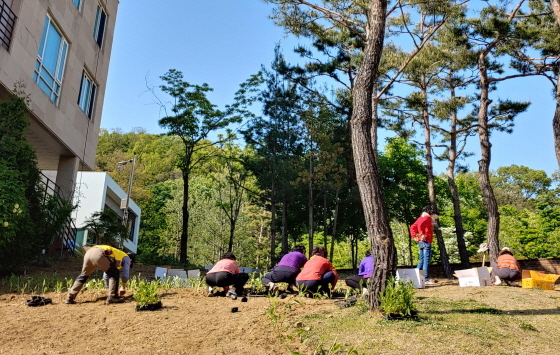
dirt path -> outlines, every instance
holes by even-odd
[[[270,305],[269,299],[262,297],[249,298],[248,302],[221,297],[207,298],[199,291],[179,289],[170,291],[162,297],[163,308],[156,311],[135,311],[135,303],[131,298],[124,304],[105,305],[102,291],[87,291],[79,296],[75,305],[67,305],[62,302],[64,295],[56,293],[43,295],[53,299],[53,304],[37,307],[27,307],[24,302],[31,297],[11,294],[0,295],[0,341],[0,354],[157,354],[195,354],[200,355],[229,354],[289,354],[289,350],[306,352],[301,346],[282,337],[275,331],[273,323],[265,314]],[[232,307],[238,307],[239,311],[235,313],[230,312]]]

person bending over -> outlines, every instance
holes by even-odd
[[[313,256],[306,262],[301,271],[296,278],[296,283],[299,289],[303,288],[308,292],[314,293],[319,292],[325,292],[329,297],[332,289],[333,291],[338,280],[338,273],[330,261],[326,258],[327,254],[324,246],[315,246],[312,252]]]
[[[492,276],[494,276],[494,285],[500,285],[502,280],[504,280],[508,286],[519,286],[515,281],[519,281],[521,278],[521,270],[520,266],[518,262],[509,248],[505,247],[500,251],[497,262],[491,262],[492,272]]]
[[[263,277],[262,282],[265,286],[268,286],[268,290],[271,294],[275,292],[276,288],[275,283],[282,282],[288,283],[288,288],[286,289],[290,291],[295,287],[296,277],[300,272],[301,269],[307,261],[305,254],[306,251],[304,245],[296,245],[291,252],[283,256],[278,264],[268,273]]]
[[[362,289],[362,295],[368,295],[367,282],[373,273],[374,267],[374,259],[372,255],[370,250],[367,250],[365,256],[361,261],[358,271],[358,275],[349,276],[345,279],[346,285],[350,287],[358,290]]]
[[[108,288],[108,296],[105,303],[107,304],[124,302],[124,298],[118,297],[126,292],[126,288],[130,275],[130,268],[132,268],[134,261],[134,254],[128,254],[116,248],[106,245],[97,245],[88,249],[84,256],[83,266],[81,274],[77,277],[65,301],[66,304],[75,304],[76,297],[91,274],[98,268],[104,271],[104,279]],[[122,285],[119,293],[118,291],[119,285],[119,278],[122,278]]]
[[[236,258],[232,252],[225,252],[221,258],[206,275],[206,282],[209,287],[208,296],[213,296],[212,287],[222,287],[227,288],[232,285],[233,285],[227,292],[227,296],[231,297],[233,300],[237,299],[237,295],[239,294],[243,295],[244,287],[249,278],[248,273],[240,273],[239,267],[236,261]]]

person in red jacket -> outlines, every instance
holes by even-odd
[[[412,238],[418,242],[419,250],[419,262],[417,268],[424,271],[425,284],[430,285],[434,284],[433,280],[428,279],[428,274],[431,255],[431,249],[433,238],[433,225],[438,217],[436,208],[432,205],[423,207],[421,216],[410,226],[410,234]]]
[[[308,292],[314,293],[319,292],[324,292],[330,296],[331,289],[333,291],[338,280],[338,274],[336,270],[328,259],[326,259],[327,254],[325,246],[315,246],[312,252],[313,256],[306,262],[301,271],[296,278],[296,284],[299,289],[304,289]]]
[[[509,248],[505,247],[500,251],[497,262],[491,262],[492,272],[492,276],[494,276],[494,285],[500,285],[502,280],[504,280],[508,286],[520,286],[514,281],[519,281],[521,278],[521,269],[519,264]]]

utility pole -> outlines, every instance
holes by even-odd
[[[132,163],[132,165],[129,177],[128,188],[126,200],[121,200],[121,209],[123,209],[123,224],[130,234],[129,225],[128,227],[129,207],[130,199],[132,188],[136,158],[136,152],[135,152],[132,159],[124,161],[118,162],[118,166],[117,170],[122,171],[124,167],[127,163]],[[122,240],[120,244],[124,244]],[[123,202],[125,203],[123,207]]]

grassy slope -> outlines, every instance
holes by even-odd
[[[552,354],[557,352],[555,341],[560,323],[560,295],[557,291],[527,290],[519,288],[497,286],[493,287],[461,288],[456,285],[446,285],[417,291],[419,310],[419,319],[415,321],[388,321],[383,319],[379,313],[367,311],[367,307],[359,305],[351,308],[317,309],[316,312],[299,315],[297,308],[285,313],[292,325],[298,323],[299,329],[286,329],[286,335],[297,334],[314,349],[322,349],[327,353],[333,344],[340,346],[339,354],[346,354],[353,348],[360,354]]]

